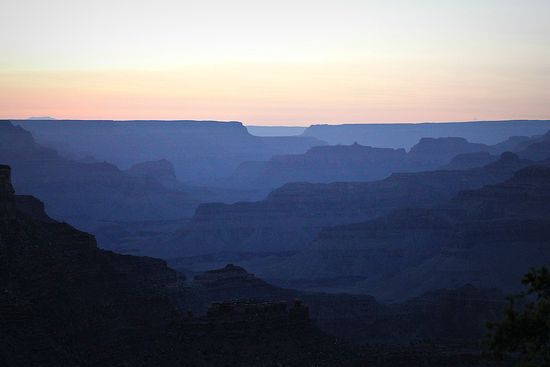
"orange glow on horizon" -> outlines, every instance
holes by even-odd
[[[333,1],[293,0],[266,1],[236,0],[230,2],[214,0],[189,1],[101,0],[86,2],[79,0],[19,0],[0,2],[0,118],[26,118],[33,116],[80,119],[163,119],[236,120],[251,124],[303,126],[316,123],[407,122],[550,118],[550,23],[546,20],[550,10],[549,1],[534,0],[529,3],[507,0],[481,2],[477,0],[424,2],[352,0]]]

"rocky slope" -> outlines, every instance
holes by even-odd
[[[351,348],[320,332],[309,321],[307,307],[313,320],[326,330],[359,341],[398,343],[426,340],[451,344],[478,337],[480,321],[499,312],[498,292],[470,288],[437,292],[403,305],[381,306],[370,296],[311,294],[271,286],[239,267],[230,265],[204,274],[187,283],[162,261],[149,258],[120,255],[98,249],[92,236],[53,220],[46,215],[40,202],[36,198],[15,196],[10,181],[9,166],[0,167],[0,365],[13,367],[56,366],[216,366],[228,365],[249,366],[333,366],[362,365],[366,359],[373,366],[385,366],[388,357],[401,364],[420,352],[427,360],[439,359],[439,352],[411,349],[406,356],[400,351],[383,352],[386,357],[379,361],[377,357],[383,349]],[[308,306],[297,303],[287,308],[283,302],[298,297]],[[445,354],[464,362],[459,350],[453,349]],[[183,315],[185,310],[193,310],[206,316]],[[208,306],[211,302],[226,299],[242,301],[226,301]],[[467,357],[478,362],[479,354]],[[427,323],[427,313],[433,317]]]
[[[227,184],[237,187],[250,187],[268,189],[273,189],[286,183],[293,182],[301,182],[320,183],[370,181],[382,179],[395,172],[415,172],[436,169],[447,164],[456,156],[467,154],[487,154],[492,153],[499,154],[504,152],[503,148],[508,147],[514,148],[512,143],[502,144],[495,146],[471,143],[463,138],[449,138],[423,138],[407,152],[403,149],[375,148],[358,144],[314,147],[303,154],[275,156],[264,162],[258,161],[246,162],[240,165],[233,175],[228,179]],[[464,167],[458,166],[457,169],[480,167],[484,165],[484,161],[470,161],[471,165]],[[485,158],[485,164],[490,163],[498,158],[491,160]]]
[[[206,272],[197,276],[190,284],[193,291],[195,303],[184,305],[196,313],[205,313],[210,303],[222,300],[233,300],[284,301],[292,302],[297,298],[308,306],[310,316],[315,324],[328,333],[356,342],[393,345],[398,344],[404,345],[414,342],[428,341],[441,345],[449,345],[464,344],[476,347],[478,342],[485,334],[485,322],[498,319],[507,303],[503,294],[496,289],[481,289],[468,285],[459,288],[433,291],[402,303],[387,305],[380,304],[372,297],[366,295],[334,294],[304,292],[273,286],[249,273],[241,267],[230,264],[223,268]]]
[[[151,358],[147,355],[158,347],[155,337],[176,317],[175,304],[162,295],[164,290],[177,283],[176,273],[159,260],[118,255],[98,250],[93,237],[64,224],[49,219],[41,209],[38,200],[27,197],[22,211],[19,206],[19,197],[14,196],[9,179],[9,168],[3,165],[0,169],[0,263],[0,309],[0,339],[3,346],[0,350],[0,364],[8,366],[90,365],[99,364],[118,365],[125,361],[143,364]]]
[[[295,256],[283,264],[279,264],[273,274],[292,274],[296,279],[327,277],[363,277],[363,279],[347,287],[348,291],[365,292],[385,300],[397,300],[417,295],[428,290],[459,286],[466,283],[487,287],[496,287],[509,291],[517,289],[521,275],[531,267],[545,264],[550,255],[550,216],[547,208],[550,203],[550,169],[547,165],[530,167],[519,170],[513,177],[499,184],[489,185],[480,189],[463,191],[445,205],[432,208],[415,208],[398,210],[377,219],[355,224],[325,228],[304,252]]]
[[[180,309],[194,294],[181,285],[182,279],[162,261],[149,258],[120,255],[98,249],[92,236],[47,217],[37,199],[26,197],[21,199],[13,194],[8,165],[0,167],[0,365],[13,367],[84,366],[207,366],[237,365],[242,366],[319,366],[350,365],[358,360],[355,354],[312,326],[304,312],[299,319],[294,318],[294,308],[277,314],[277,318],[266,312],[257,313],[252,319],[243,320],[239,315],[226,315],[222,318],[208,316],[200,318],[184,316]],[[252,309],[265,310],[263,305],[251,304]]]
[[[479,188],[485,185],[500,182],[512,176],[514,172],[531,163],[512,154],[504,154],[498,161],[484,167],[461,171],[437,171],[394,174],[383,181],[323,184],[295,183],[285,185],[271,193],[265,200],[251,203],[219,204],[206,204],[199,206],[190,224],[154,248],[143,248],[146,253],[168,258],[229,252],[251,252],[260,253],[302,250],[307,243],[313,240],[322,227],[326,226],[358,222],[380,216],[400,207],[429,207],[446,201],[461,190]],[[257,273],[264,264],[248,262],[246,266]]]

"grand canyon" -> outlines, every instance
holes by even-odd
[[[0,0],[0,367],[550,367],[550,29],[548,0],[394,0],[390,1],[234,0]]]

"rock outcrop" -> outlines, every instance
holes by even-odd
[[[233,313],[239,314],[239,318],[246,320],[249,314],[252,318],[270,310],[276,311],[273,317],[285,322],[289,316],[285,311],[287,304],[296,304],[294,300],[300,300],[309,308],[308,317],[304,312],[295,312],[303,316],[298,319],[305,320],[311,318],[312,322],[326,332],[356,342],[394,345],[425,341],[446,345],[464,344],[477,347],[476,343],[485,334],[485,322],[499,319],[507,303],[505,296],[496,289],[482,289],[469,285],[453,289],[443,289],[430,292],[402,303],[387,305],[380,304],[372,297],[366,295],[330,294],[315,292],[303,292],[274,286],[256,277],[241,267],[229,264],[223,268],[210,271],[196,277],[192,283],[195,299],[203,299],[200,303],[185,305],[196,314],[207,314],[217,320],[223,320]],[[298,304],[297,310],[304,310],[304,305]],[[224,299],[233,301],[219,302]]]
[[[445,138],[423,138],[415,145],[411,149],[407,155],[407,161],[408,165],[418,171],[434,169],[451,161],[451,159],[460,154],[486,152],[490,151],[489,145],[472,143],[463,138],[451,137]]]
[[[533,266],[545,265],[550,255],[550,216],[547,208],[550,203],[550,167],[535,166],[521,169],[511,178],[502,183],[489,185],[479,189],[462,191],[446,204],[432,208],[414,208],[398,210],[380,218],[355,224],[325,228],[305,251],[282,264],[278,264],[276,273],[293,273],[297,279],[307,278],[356,276],[364,278],[348,289],[375,295],[384,300],[399,300],[438,288],[455,287],[468,283],[485,287],[497,287],[506,291],[515,291],[520,285],[518,279]]]
[[[407,153],[404,149],[376,148],[359,144],[313,147],[304,154],[276,156],[265,162],[255,161],[242,163],[226,183],[238,187],[243,187],[271,189],[290,182],[301,182],[320,183],[370,181],[382,179],[395,172],[416,172],[436,169],[447,164],[455,157],[461,155],[474,155],[476,159],[483,154],[483,160],[475,159],[469,159],[469,165],[459,165],[455,168],[451,166],[451,169],[466,169],[480,167],[498,159],[498,156],[491,156],[490,153],[502,153],[502,148],[512,144],[506,144],[495,146],[472,143],[463,138],[449,137],[445,138],[423,138]]]
[[[357,144],[313,147],[303,154],[275,156],[265,162],[246,162],[240,165],[233,175],[229,178],[229,183],[237,187],[257,187],[271,189],[289,182],[316,182],[325,183],[339,181],[367,181],[384,178],[393,172],[401,169],[406,156],[405,149],[374,148]]]
[[[369,182],[351,182],[326,184],[294,183],[285,185],[269,194],[265,200],[251,203],[246,202],[231,204],[205,204],[199,206],[190,224],[157,246],[158,254],[167,258],[224,252],[240,252],[244,251],[260,253],[265,252],[297,250],[303,249],[319,232],[322,227],[357,222],[381,216],[401,207],[421,207],[426,208],[449,200],[461,190],[480,188],[484,185],[498,183],[511,177],[515,171],[531,163],[516,156],[504,155],[501,159],[484,167],[461,171],[436,171],[394,174],[384,180]],[[246,264],[255,272],[261,274],[260,268],[250,264]]]

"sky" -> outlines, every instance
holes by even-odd
[[[32,116],[81,119],[193,119],[236,120],[255,125],[307,125],[315,123],[404,122],[512,119],[550,119],[550,0],[401,0],[341,0],[337,1],[281,0],[234,0],[228,1],[196,0],[0,0],[0,118],[26,118]]]

